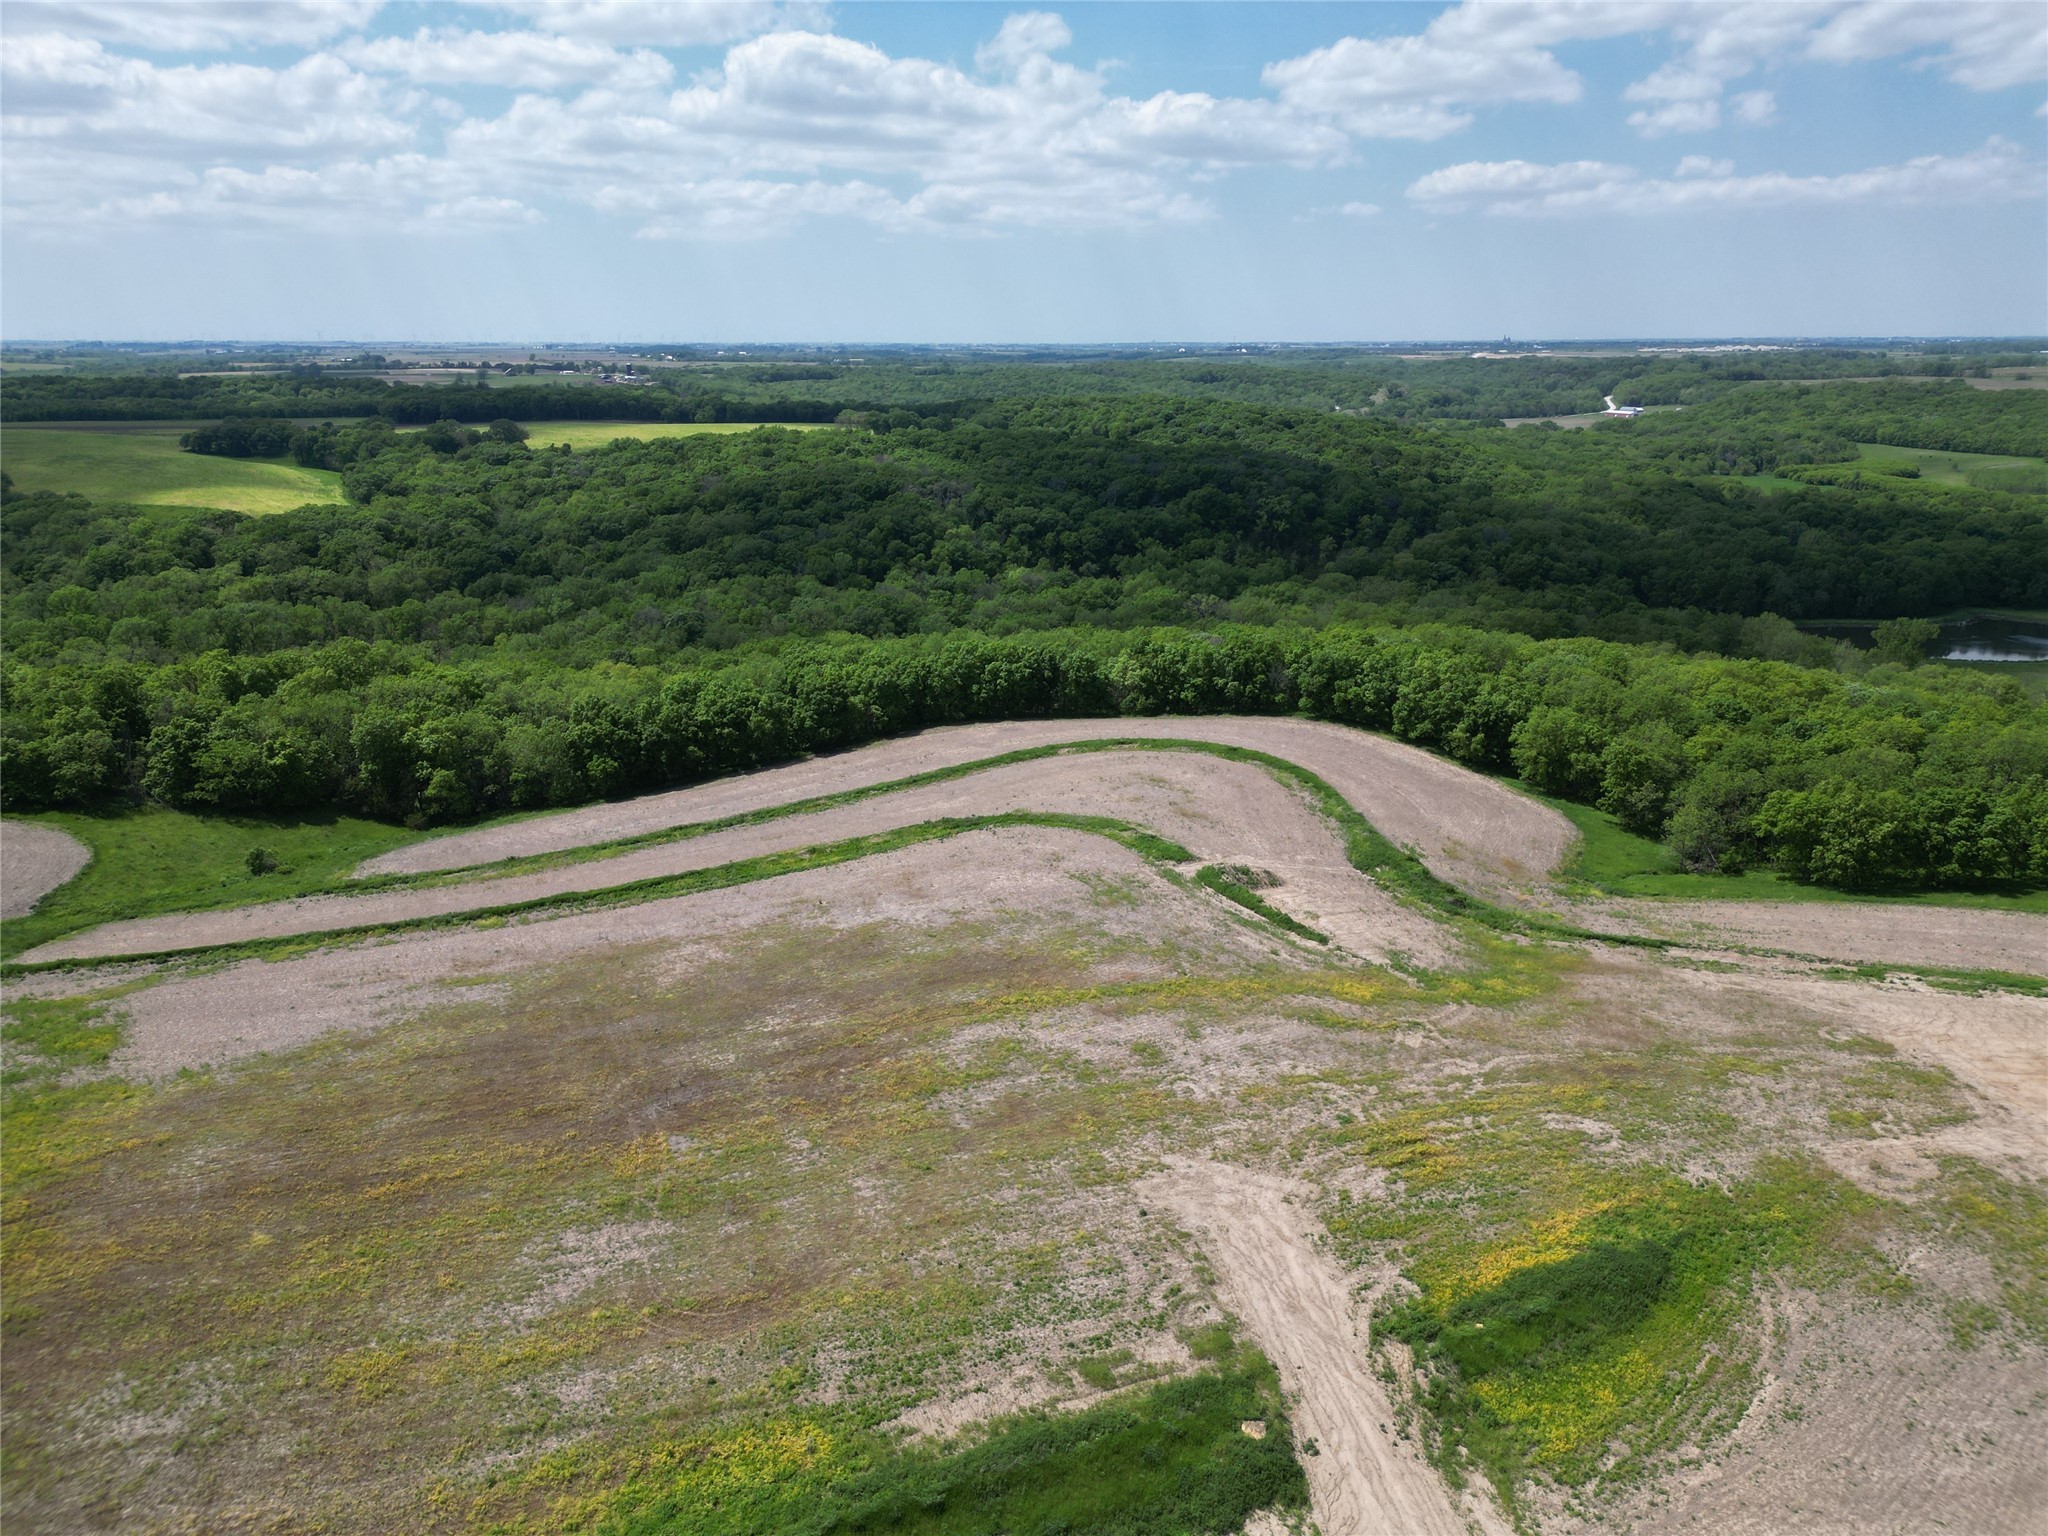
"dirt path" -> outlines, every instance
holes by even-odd
[[[84,843],[53,827],[15,821],[0,821],[0,919],[27,916],[43,897],[75,877],[91,859],[91,851]]]
[[[1028,721],[939,728],[842,753],[687,788],[424,841],[369,860],[358,873],[413,872],[456,868],[631,836],[857,788],[1029,747],[1122,737],[1203,741],[1264,751],[1318,773],[1396,844],[1413,846],[1441,877],[1484,894],[1507,896],[1531,890],[1563,858],[1577,835],[1566,818],[1477,773],[1386,738],[1334,724],[1286,718],[1207,716]]]
[[[1218,1275],[1221,1297],[1275,1364],[1291,1399],[1297,1437],[1317,1442],[1319,1454],[1305,1457],[1313,1516],[1324,1536],[1466,1536],[1469,1521],[1490,1532],[1507,1530],[1493,1510],[1472,1501],[1462,1511],[1437,1473],[1391,1431],[1393,1412],[1384,1389],[1365,1361],[1365,1327],[1355,1314],[1347,1279],[1318,1246],[1304,1191],[1286,1181],[1215,1163],[1174,1160],[1167,1171],[1139,1184],[1141,1196],[1166,1206],[1200,1240]]]
[[[1396,901],[1348,864],[1331,825],[1300,793],[1255,765],[1186,752],[1111,751],[1051,758],[1010,765],[812,813],[748,825],[557,869],[424,889],[345,894],[112,923],[35,948],[22,958],[35,961],[157,952],[416,919],[611,887],[944,818],[1017,811],[1118,816],[1181,843],[1206,862],[1245,862],[1278,874],[1283,883],[1267,895],[1275,905],[1329,934],[1344,950],[1378,962],[1398,955],[1436,967],[1456,960],[1437,923]]]

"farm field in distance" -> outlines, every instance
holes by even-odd
[[[1856,443],[1859,459],[1911,464],[1919,470],[1922,478],[1934,483],[1954,485],[1970,484],[1970,471],[1997,470],[2036,470],[2048,483],[2048,462],[2041,459],[1896,447],[1878,443]]]
[[[1980,350],[1390,358],[1341,348],[1256,358],[633,358],[656,377],[604,409],[796,422],[577,420],[592,387],[538,376],[393,383],[281,353],[276,367],[7,368],[0,620],[0,1291],[9,1533],[319,1530],[350,1536],[1183,1536],[1661,1536],[1952,1529],[2033,1536],[2048,1487],[2048,665],[1943,662],[1959,625],[2033,626],[2048,607],[2048,497],[1982,475],[2043,462],[2048,394],[1878,373],[2026,355]],[[152,499],[289,466],[325,496],[267,509]],[[1576,415],[1629,382],[1673,408],[1573,431],[1502,429],[1501,419]],[[215,446],[280,441],[321,469],[177,450],[200,427]]]
[[[537,447],[567,443],[574,451],[602,447],[615,440],[654,441],[703,435],[728,435],[762,430],[764,426],[784,430],[817,430],[823,423],[683,423],[587,422],[547,421],[522,423],[530,433],[530,442]]]
[[[0,428],[0,464],[17,488],[25,491],[54,490],[84,495],[95,501],[145,506],[210,507],[249,513],[275,513],[310,504],[341,504],[340,475],[282,460],[239,460],[188,454],[178,447],[179,429],[148,430],[124,423],[115,430],[59,428],[10,424]]]

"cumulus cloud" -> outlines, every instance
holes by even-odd
[[[644,233],[666,237],[774,232],[807,215],[852,217],[895,228],[1101,227],[1207,217],[1208,204],[1176,181],[1256,164],[1314,165],[1343,156],[1348,141],[1330,125],[1304,121],[1272,102],[1169,91],[1138,99],[1109,95],[1100,74],[1050,57],[1069,37],[1058,19],[1036,13],[1010,18],[978,56],[981,75],[830,34],[782,30],[733,46],[721,66],[660,100],[522,98],[499,118],[466,122],[450,134],[450,148],[466,163],[491,167],[510,180],[542,178],[615,214],[646,210]],[[827,196],[833,185],[859,186],[855,194]]]
[[[969,65],[909,56],[835,33],[808,0],[471,0],[408,33],[371,37],[379,0],[7,0],[0,60],[9,218],[50,231],[107,218],[237,218],[347,228],[350,217],[396,220],[413,229],[516,226],[574,205],[627,221],[648,238],[740,238],[849,218],[888,231],[1189,224],[1213,216],[1205,189],[1246,167],[1318,168],[1350,163],[1355,142],[1375,137],[1433,140],[1464,128],[1488,105],[1560,106],[1585,100],[1565,46],[1628,34],[1668,43],[1667,58],[1625,90],[1627,122],[1646,137],[1766,124],[1777,114],[1769,88],[1737,89],[1752,72],[1787,61],[1897,60],[1990,91],[2048,75],[2048,10],[1998,0],[1467,0],[1442,11],[1415,35],[1343,39],[1264,70],[1265,92],[1236,98],[1189,90],[1118,94],[1108,68],[1071,59],[1072,31],[1051,11],[991,12]],[[1417,206],[1548,214],[1907,196],[1941,199],[2015,175],[2011,146],[1843,177],[1737,177],[1725,162],[1689,157],[1664,181],[1590,160],[1550,166],[1518,161],[1451,166],[1408,191]],[[249,46],[299,47],[298,61],[186,60]],[[443,87],[496,87],[515,94],[485,111]],[[659,49],[719,46],[680,72]],[[1889,177],[1895,193],[1878,194],[1856,177]],[[1369,217],[1368,203],[1315,211]]]
[[[643,48],[626,53],[603,43],[533,31],[487,32],[422,28],[412,36],[349,41],[334,48],[335,55],[364,70],[401,75],[417,83],[444,85],[473,84],[552,91],[588,85],[628,91],[663,88],[674,80],[674,67],[660,54]]]
[[[409,143],[416,132],[406,113],[413,104],[329,54],[313,54],[282,70],[237,63],[168,66],[110,53],[97,41],[48,34],[11,38],[0,52],[0,79],[5,85],[5,131],[13,144],[12,163],[25,147],[53,143],[160,154],[211,150],[320,153],[372,151]]]
[[[368,24],[385,0],[8,0],[0,27],[12,37],[55,32],[94,41],[172,52],[219,51],[258,46],[311,46]]]
[[[1016,13],[1006,18],[995,37],[977,48],[975,56],[977,67],[990,72],[1014,72],[1034,59],[1062,51],[1072,43],[1072,32],[1058,15],[1044,12]]]
[[[690,47],[722,44],[785,27],[822,27],[828,10],[822,3],[779,3],[775,0],[469,0],[481,8],[515,16],[546,32],[619,46]]]
[[[1736,176],[1731,162],[1687,156],[1671,179],[1643,178],[1631,167],[1588,161],[1546,166],[1523,161],[1465,163],[1428,174],[1409,186],[1406,196],[1417,205],[1437,212],[1475,211],[1504,216],[1634,215],[1868,205],[1915,206],[1999,203],[2037,198],[2044,194],[2044,168],[2011,143],[1996,136],[1978,150],[1959,156],[1929,155],[1898,164],[1837,175],[1794,176],[1780,171]]]
[[[164,65],[56,31],[9,39],[5,51],[10,215],[48,228],[95,220],[208,217],[329,227],[335,217],[402,219],[412,228],[530,222],[537,205],[566,202],[635,221],[638,233],[657,238],[729,238],[778,233],[807,218],[849,218],[882,228],[987,232],[1016,227],[1082,228],[1194,222],[1213,215],[1199,184],[1246,166],[1335,164],[1349,152],[1345,133],[1272,100],[1166,90],[1138,98],[1111,92],[1103,72],[1060,58],[1072,35],[1057,15],[1024,11],[1000,21],[967,69],[788,24],[789,7],[715,7],[718,27],[746,30],[716,65],[679,84],[670,59],[629,43],[655,28],[642,12],[696,11],[697,7],[521,3],[500,7],[570,31],[425,27],[406,35],[344,38],[284,69],[234,63]],[[518,92],[500,112],[475,115],[424,88],[485,84]]]
[[[1740,93],[1731,98],[1729,105],[1736,121],[1749,126],[1766,126],[1776,120],[1777,110],[1776,98],[1773,92],[1761,89]]]
[[[1641,104],[1627,121],[1644,135],[1703,131],[1721,123],[1720,99],[1729,85],[1765,65],[1800,60],[1847,63],[1905,56],[1914,67],[1932,68],[1964,88],[1987,91],[2048,77],[2048,8],[2022,0],[1645,0],[1468,0],[1441,13],[1418,34],[1379,38],[1351,37],[1266,68],[1264,80],[1290,108],[1329,119],[1359,137],[1436,139],[1470,125],[1478,108],[1518,103],[1567,105],[1583,99],[1585,83],[1554,51],[1562,45],[1627,35],[1666,36],[1677,45],[1676,55],[1625,91],[1625,100]],[[1737,120],[1754,126],[1770,120],[1776,106],[1767,91],[1752,91],[1733,104]]]

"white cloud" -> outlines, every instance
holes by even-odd
[[[385,0],[10,0],[0,11],[0,29],[13,36],[52,33],[160,51],[219,51],[258,46],[313,46],[339,34],[366,26],[381,8]]]
[[[255,171],[224,165],[155,179],[155,183],[65,211],[67,223],[83,228],[128,227],[147,222],[187,222],[212,227],[237,226],[332,234],[468,232],[540,223],[544,215],[514,198],[477,193],[472,183],[447,162],[419,154],[401,154],[372,161],[346,160],[314,168],[271,165]]]
[[[1629,115],[1627,123],[1645,137],[1657,137],[1665,134],[1709,131],[1720,126],[1721,117],[1719,101],[1710,99],[1671,101],[1655,108],[1640,110]]]
[[[1990,91],[2048,78],[2048,8],[2025,0],[1870,0],[1840,9],[1816,32],[1807,50],[1812,58],[1840,62],[1861,62],[1912,52],[1956,83],[1973,90]]]
[[[1367,202],[1354,202],[1343,203],[1337,211],[1344,216],[1356,218],[1370,218],[1378,215],[1383,211],[1379,205]]]
[[[727,43],[783,27],[823,26],[827,8],[821,3],[777,3],[773,0],[469,0],[475,5],[521,17],[543,31],[607,44],[664,47],[692,47]]]
[[[1729,102],[1735,120],[1749,126],[1766,126],[1776,120],[1777,105],[1774,93],[1768,90],[1753,90],[1735,95]]]
[[[1072,32],[1058,15],[1042,12],[1028,12],[1009,15],[993,39],[976,49],[976,67],[993,72],[1013,72],[1033,59],[1062,51],[1072,43]]]
[[[601,43],[531,31],[485,32],[422,28],[412,36],[347,41],[333,49],[337,56],[364,70],[402,75],[421,84],[482,84],[514,89],[560,90],[591,84],[624,91],[664,88],[673,81],[674,67],[661,54],[645,49],[623,52]]]
[[[1956,84],[1981,92],[2048,77],[2048,8],[2026,0],[1601,0],[1467,0],[1440,13],[1418,34],[1379,38],[1352,37],[1267,67],[1263,77],[1287,107],[1334,121],[1356,136],[1434,139],[1467,127],[1477,108],[1516,103],[1571,105],[1584,97],[1584,81],[1553,52],[1561,45],[1629,35],[1670,37],[1680,52],[1625,91],[1625,100],[1644,104],[1628,121],[1645,134],[1704,130],[1720,123],[1719,99],[1730,84],[1762,66],[1803,60],[1845,63],[1906,56],[1915,67],[1932,67]],[[1776,107],[1768,91],[1753,91],[1740,98],[1737,120],[1753,125],[1769,121]]]
[[[993,79],[829,34],[784,30],[733,46],[720,67],[661,100],[589,95],[570,102],[524,96],[499,118],[467,122],[450,134],[450,151],[510,186],[542,180],[614,213],[646,211],[644,232],[668,237],[773,232],[806,215],[845,216],[898,228],[1103,227],[1208,217],[1208,204],[1177,182],[1259,164],[1314,165],[1344,156],[1348,141],[1333,127],[1304,120],[1271,102],[1168,91],[1141,100],[1107,94],[1101,74],[1053,59],[1048,51],[1066,45],[1065,25],[1041,13],[1010,18],[977,57]],[[828,198],[833,174],[856,178],[859,194]]]
[[[108,52],[97,42],[50,34],[10,39],[0,54],[0,75],[6,85],[4,130],[13,144],[10,163],[28,146],[58,142],[167,156],[202,150],[317,153],[373,151],[410,143],[415,131],[404,112],[415,103],[393,98],[383,86],[328,54],[312,54],[285,69],[225,63],[165,67]]]
[[[1900,164],[1831,176],[1794,176],[1780,171],[1738,177],[1730,162],[1688,156],[1672,179],[1642,179],[1632,168],[1590,161],[1548,166],[1521,161],[1465,163],[1428,174],[1412,184],[1405,195],[1424,208],[1449,212],[1476,211],[1509,216],[1630,215],[1854,205],[1924,206],[2008,202],[2041,197],[2048,187],[2041,164],[2027,160],[2017,145],[1995,137],[1978,150],[1959,156],[1926,155]]]

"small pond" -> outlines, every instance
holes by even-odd
[[[2048,661],[2048,620],[1999,618],[1977,615],[1941,623],[1939,639],[1929,653],[1942,660],[2015,662]],[[1810,623],[1799,626],[1810,632],[1845,640],[1867,650],[1873,644],[1871,623]]]

